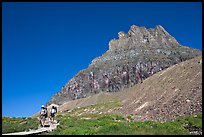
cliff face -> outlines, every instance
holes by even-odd
[[[118,39],[114,39],[110,40],[109,45],[109,50],[105,52],[102,56],[95,58],[91,63],[88,68],[80,71],[62,87],[61,91],[57,92],[51,99],[47,104],[48,105],[53,103],[59,105],[71,100],[75,99],[84,98],[100,92],[116,92],[128,87],[130,87],[136,84],[140,83],[145,79],[153,75],[157,72],[167,68],[173,65],[183,61],[191,59],[198,56],[202,55],[202,52],[199,50],[180,45],[175,38],[170,35],[163,27],[159,25],[154,28],[147,29],[144,27],[140,27],[133,25],[127,33],[121,32],[118,33]]]
[[[143,83],[134,85],[133,87],[127,88],[119,92],[102,92],[87,98],[85,98],[69,101],[59,106],[58,110],[63,114],[73,112],[72,114],[76,116],[83,115],[87,116],[87,114],[97,114],[118,113],[122,114],[126,116],[132,115],[135,120],[138,121],[150,120],[163,122],[168,120],[172,120],[180,116],[196,114],[199,112],[202,112],[202,56],[200,56],[174,65],[168,68],[157,73],[149,78],[145,79]]]

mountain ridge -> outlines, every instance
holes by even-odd
[[[92,60],[91,64],[87,68],[80,71],[63,86],[61,90],[52,96],[49,102],[48,100],[47,106],[53,103],[60,105],[68,101],[75,99],[83,98],[97,94],[101,92],[116,92],[132,86],[139,83],[158,72],[180,62],[191,59],[195,57],[199,56],[203,53],[199,50],[180,45],[175,38],[170,35],[161,25],[157,25],[153,30],[152,28],[148,29],[134,25],[132,25],[127,33],[120,31],[118,34],[118,39],[113,39],[109,41],[109,49],[102,55]]]
[[[195,114],[202,111],[202,56],[176,64],[166,69],[161,71],[150,77],[144,80],[143,83],[137,84],[129,88],[125,88],[123,91],[114,93],[112,92],[101,92],[92,96],[75,100],[68,101],[59,106],[58,107],[58,111],[62,114],[66,114],[73,111],[76,111],[75,115],[98,114],[114,113],[118,113],[123,115],[128,116],[132,115],[135,121],[139,121],[150,120],[156,121],[163,122],[174,119],[181,116]]]

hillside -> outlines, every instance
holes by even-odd
[[[141,83],[120,92],[101,92],[98,94],[85,98],[69,101],[59,106],[58,107],[58,113],[56,117],[57,120],[60,124],[55,131],[48,133],[43,134],[60,135],[88,135],[92,134],[96,135],[109,134],[121,134],[125,135],[132,134],[136,135],[140,134],[145,135],[149,134],[152,135],[179,135],[183,134],[187,135],[191,134],[202,135],[202,56],[174,65],[166,69],[161,71],[146,79]],[[33,117],[37,117],[36,113]]]
[[[123,106],[121,111],[124,113],[133,114],[137,116],[146,116],[146,119],[158,120],[160,121],[173,119],[176,117],[183,115],[189,115],[194,114],[198,112],[202,112],[202,64],[198,62],[200,62],[202,58],[201,57],[193,59],[173,66],[151,77],[150,77],[142,84],[129,89],[125,95],[129,95],[123,100]],[[132,92],[132,94],[128,93]],[[138,119],[137,117],[134,118]]]
[[[101,92],[98,94],[89,97],[71,101],[69,101],[59,106],[58,110],[62,113],[72,112],[74,110],[76,111],[75,115],[79,115],[89,113],[119,113],[127,116],[132,114],[136,121],[145,120],[154,120],[163,122],[164,121],[174,119],[179,116],[195,114],[202,111],[202,57],[199,57],[174,65],[162,71],[161,71],[146,79],[141,83],[120,92]]]
[[[47,105],[54,104],[60,105],[68,101],[78,99],[85,98],[99,93],[102,91],[111,92],[115,92],[123,90],[132,86],[138,84],[143,80],[160,71],[178,63],[188,60],[201,55],[202,51],[184,46],[178,43],[175,38],[168,33],[161,25],[158,25],[154,28],[149,28],[141,27],[134,25],[132,25],[127,33],[120,31],[118,34],[118,39],[115,38],[109,41],[109,49],[102,55],[96,58],[91,62],[87,68],[80,71],[64,85],[60,91],[56,92],[47,103]]]

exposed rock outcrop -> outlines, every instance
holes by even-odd
[[[196,57],[196,58],[179,63],[159,72],[152,76],[144,80],[144,82],[125,89],[120,92],[112,93],[114,92],[102,92],[98,94],[85,98],[69,101],[59,106],[58,110],[63,114],[78,109],[76,108],[87,109],[92,109],[89,111],[80,111],[79,113],[75,113],[76,116],[80,113],[87,114],[104,113],[119,113],[128,116],[132,115],[132,118],[136,121],[143,121],[150,120],[162,122],[175,119],[181,116],[192,115],[202,112],[202,57]],[[185,128],[190,128],[194,132],[195,130],[188,126]],[[113,110],[115,111],[108,111]]]
[[[80,71],[62,87],[61,91],[57,92],[51,99],[47,104],[48,105],[52,103],[59,105],[71,100],[76,99],[87,97],[100,92],[115,92],[142,82],[145,79],[151,76],[160,71],[180,62],[191,59],[198,56],[202,55],[202,52],[199,50],[180,45],[175,38],[170,35],[161,25],[157,25],[153,30],[152,28],[148,29],[144,27],[140,27],[132,25],[128,33],[122,32],[122,31],[118,33],[118,39],[114,39],[110,40],[109,45],[109,50],[105,52],[102,56],[95,58],[91,63],[88,68]]]

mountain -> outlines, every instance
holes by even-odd
[[[135,25],[132,25],[127,33],[123,32],[122,31],[118,33],[118,39],[113,39],[109,41],[109,49],[101,56],[94,59],[89,66],[85,69],[80,71],[63,86],[61,90],[52,96],[52,98],[48,101],[47,105],[54,104],[61,105],[66,102],[77,99],[89,97],[99,93],[105,93],[121,91],[125,89],[133,86],[143,82],[144,80],[158,72],[166,69],[173,65],[202,55],[202,51],[184,46],[183,46],[177,42],[175,38],[170,35],[161,25],[157,25],[153,30],[152,28],[148,29],[144,27],[140,27]]]
[[[109,113],[118,113],[122,114],[126,116],[133,115],[136,121],[151,120],[163,122],[165,121],[174,119],[179,116],[197,114],[198,112],[202,112],[202,57],[196,57],[196,58],[176,64],[166,69],[161,71],[150,77],[144,80],[143,83],[134,85],[133,87],[127,88],[120,92],[112,93],[114,92],[102,92],[98,94],[85,98],[69,101],[59,106],[58,110],[61,114],[74,111],[73,112],[74,115],[79,115]]]

